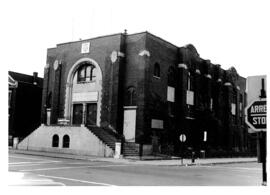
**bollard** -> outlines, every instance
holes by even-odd
[[[16,149],[17,149],[18,144],[19,140],[18,137],[14,137],[13,140],[13,148]]]
[[[117,142],[115,144],[115,153],[114,158],[117,158],[118,159],[122,157],[121,152],[121,143]]]
[[[194,163],[195,163],[195,152],[192,152],[191,157],[191,162]]]

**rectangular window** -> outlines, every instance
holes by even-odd
[[[231,105],[231,111],[232,115],[236,115],[236,105],[237,104],[233,103]]]
[[[187,90],[186,97],[186,104],[190,105],[194,105],[194,92],[192,91]]]
[[[168,86],[167,89],[167,101],[171,102],[175,102],[175,88],[173,87]]]
[[[151,121],[151,128],[159,129],[163,129],[163,120],[153,119]]]

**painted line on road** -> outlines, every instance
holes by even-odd
[[[21,167],[34,166],[44,165],[45,164],[38,163],[35,163],[31,164],[25,164],[11,165],[8,166],[12,167]]]
[[[95,182],[82,180],[75,179],[62,177],[51,176],[45,175],[40,175],[38,176],[44,177],[56,179],[65,180],[73,181],[83,183],[93,184],[97,185],[108,186],[117,186],[115,185],[114,185],[106,183]]]
[[[29,164],[38,164],[36,163],[43,164],[49,163],[62,162],[60,161],[40,161],[38,162],[21,162],[11,163],[7,163],[10,165],[14,165]]]
[[[128,166],[132,166],[130,165],[105,165],[101,166],[85,166],[69,167],[59,167],[47,168],[35,169],[19,170],[24,172],[39,171],[55,170],[68,169],[84,168],[99,168],[114,167]]]
[[[41,158],[28,158],[29,157],[9,156],[10,158],[28,159],[28,160],[44,160],[44,159]],[[45,160],[46,161],[46,160]]]

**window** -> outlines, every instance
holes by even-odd
[[[87,64],[83,65],[78,69],[78,77],[77,81],[80,82],[87,82],[94,81],[96,78],[96,70],[95,66]]]
[[[237,122],[237,109],[236,111],[237,105],[237,95],[236,91],[233,91],[232,98],[231,109],[232,119],[234,124],[238,123]]]
[[[54,136],[53,134],[52,143],[52,147],[59,147],[59,136],[55,134]]]
[[[168,86],[167,89],[167,101],[171,102],[175,102],[175,88],[173,87]]]
[[[157,63],[155,63],[154,68],[154,76],[160,78],[160,65]]]
[[[63,140],[63,148],[69,148],[70,140],[70,139],[68,135],[64,135]]]

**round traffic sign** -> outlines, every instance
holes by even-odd
[[[186,135],[185,134],[181,134],[179,137],[179,139],[181,142],[185,142],[186,140]]]

